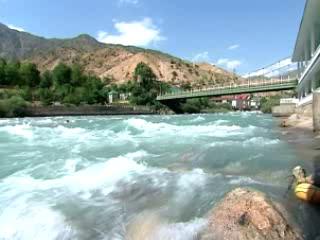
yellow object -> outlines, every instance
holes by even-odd
[[[301,183],[303,184],[298,184],[295,188],[295,196],[301,200],[311,203],[319,203],[320,205],[320,188],[314,186],[314,185],[307,183]]]

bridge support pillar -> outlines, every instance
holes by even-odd
[[[313,93],[313,119],[314,131],[316,132],[320,132],[320,92],[317,91]]]

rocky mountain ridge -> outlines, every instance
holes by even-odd
[[[6,25],[0,24],[0,57],[7,59],[16,59],[35,63],[41,71],[52,70],[58,63],[62,62],[68,64],[78,64],[82,66],[86,72],[90,72],[103,78],[110,78],[115,84],[123,83],[131,79],[135,68],[139,62],[143,62],[150,66],[157,76],[159,80],[178,86],[190,85],[193,87],[198,87],[211,86],[217,84],[226,84],[238,81],[238,76],[219,67],[207,63],[195,64],[167,54],[158,51],[129,46],[106,44],[99,42],[94,38],[86,34],[79,35],[78,37],[67,39],[48,39],[36,36],[29,33],[16,31],[9,28]]]

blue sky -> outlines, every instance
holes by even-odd
[[[195,61],[205,61],[216,64],[226,68],[235,68],[238,73],[245,73],[265,66],[292,54],[304,7],[305,0],[200,0],[196,1],[188,0],[93,0],[0,0],[0,22],[44,37],[73,37],[82,33],[87,33],[102,41],[109,43],[120,43],[156,49],[187,59]]]

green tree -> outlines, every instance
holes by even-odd
[[[19,89],[19,96],[20,96],[26,101],[32,101],[33,99],[33,93],[32,89],[28,86],[25,86]]]
[[[101,79],[96,76],[92,75],[88,75],[90,76],[87,76],[85,85],[82,87],[85,87],[86,91],[85,97],[86,97],[85,101],[90,104],[93,104],[101,102],[100,95],[100,91],[103,89],[104,85],[101,80]]]
[[[6,62],[5,60],[0,58],[0,85],[4,85],[5,83],[5,74]]]
[[[53,80],[52,75],[50,71],[46,71],[42,74],[41,78],[40,85],[39,83],[40,88],[48,88],[46,89],[50,88],[53,84]]]
[[[19,85],[20,81],[20,73],[19,75],[20,62],[10,62],[5,65],[5,80],[3,84],[6,85]]]
[[[208,98],[201,98],[197,99],[189,99],[185,102],[187,103],[182,104],[181,109],[184,113],[199,113],[201,112],[208,113],[227,112],[232,110],[232,106],[230,104],[226,103],[220,103],[210,102]]]
[[[26,108],[28,105],[28,104],[25,100],[18,96],[13,96],[8,99],[0,100],[0,117],[22,117],[26,116]]]
[[[153,72],[151,68],[146,64],[142,62],[137,65],[137,66],[134,73],[134,80],[141,84],[142,87],[146,89],[150,89],[154,87],[155,82],[157,81],[157,77],[156,76]]]
[[[70,94],[66,96],[63,100],[63,103],[68,104],[78,105],[80,104],[82,99],[81,96],[74,93],[72,94]]]
[[[40,81],[40,73],[35,64],[31,63],[22,63],[19,70],[20,78],[19,85],[26,85],[30,87],[35,87],[39,85]]]
[[[72,67],[71,78],[71,85],[76,86],[80,86],[83,82],[83,77],[84,79],[83,72],[82,68],[78,64],[74,64]]]
[[[53,93],[50,89],[46,88],[41,88],[39,91],[40,100],[44,105],[48,105],[52,104],[53,100],[54,102],[54,97]]]
[[[71,79],[72,71],[70,67],[62,63],[60,63],[54,68],[52,74],[55,84],[60,85],[67,84],[71,82]]]
[[[134,81],[129,88],[132,94],[130,101],[134,104],[140,105],[159,106],[156,100],[157,95],[160,91],[161,85],[159,81],[157,81],[156,75],[155,75],[150,67],[144,63],[139,63],[136,68],[134,74]]]
[[[281,97],[280,95],[276,95],[278,96],[264,97],[260,100],[261,111],[264,113],[271,113],[274,106],[280,105],[280,101]]]
[[[60,101],[60,102],[70,93],[68,85],[60,85],[55,88],[54,95],[54,100],[56,101]]]
[[[182,104],[182,111],[185,113],[200,113],[203,107],[201,103],[201,100],[199,99],[189,99],[185,102],[187,103]]]
[[[99,100],[98,102],[102,104],[106,104],[104,103],[108,102],[109,94],[109,89],[107,87],[103,87],[99,92]]]

